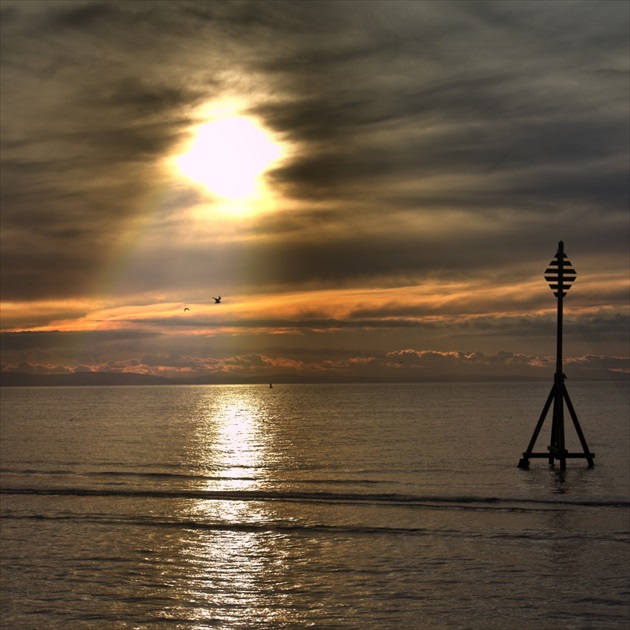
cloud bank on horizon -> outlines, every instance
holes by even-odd
[[[553,371],[555,300],[541,275],[562,239],[579,276],[566,301],[567,369],[577,376],[628,374],[629,154],[629,5],[617,2],[399,2],[395,1],[86,2],[2,0],[1,282],[3,370],[49,373],[80,370],[135,371],[169,376],[209,374],[262,377],[283,372],[315,377],[424,378],[428,375],[543,375]],[[171,165],[197,128],[226,103],[262,126],[285,150],[264,175],[265,194],[255,199],[227,201],[180,175]],[[215,309],[211,295],[225,296]]]

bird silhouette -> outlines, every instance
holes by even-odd
[[[184,311],[189,311],[190,310],[187,306],[186,308],[185,306]]]
[[[213,297],[213,300],[214,298],[216,304],[220,303],[221,301],[221,296],[217,297]]]

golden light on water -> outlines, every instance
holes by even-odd
[[[234,403],[228,403],[222,411],[219,428],[218,439],[218,446],[220,450],[222,475],[235,483],[241,488],[250,487],[254,481],[252,477],[263,464],[265,449],[265,439],[260,426],[261,420],[258,416],[257,411],[249,402],[240,400]]]
[[[196,436],[197,450],[207,465],[205,489],[209,492],[209,498],[195,501],[190,515],[198,522],[209,525],[209,530],[187,531],[185,556],[190,559],[193,570],[188,580],[191,585],[190,600],[206,603],[195,608],[195,612],[213,619],[212,609],[222,609],[227,622],[236,621],[243,616],[260,614],[270,596],[266,589],[266,584],[274,581],[272,573],[283,568],[271,565],[268,557],[277,555],[274,549],[275,537],[263,530],[258,531],[254,525],[270,520],[269,510],[263,502],[248,499],[240,500],[212,497],[212,491],[254,491],[260,487],[270,452],[270,438],[265,429],[268,414],[265,390],[261,389],[254,394],[237,386],[218,386],[209,388],[197,403],[200,419]],[[214,524],[229,524],[229,532],[221,528],[217,533],[212,530]],[[267,610],[268,617],[276,616],[274,611]]]
[[[266,422],[268,413],[265,400],[266,391],[262,388],[255,396],[237,386],[214,386],[209,388],[207,397],[200,398],[198,405],[200,421],[196,431],[196,457],[207,465],[204,475],[207,479],[206,490],[256,490],[264,481],[270,455],[270,436]],[[246,506],[246,502],[236,502],[239,511]],[[223,506],[216,506],[208,511],[218,509],[223,510]],[[202,501],[202,505],[208,502]]]

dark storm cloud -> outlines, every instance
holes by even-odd
[[[266,318],[256,317],[209,318],[203,316],[180,318],[135,319],[134,324],[144,326],[159,326],[165,331],[212,329],[218,331],[225,329],[261,333],[277,330],[281,330],[295,334],[332,332],[351,333],[370,331],[411,333],[420,331],[426,340],[438,338],[448,338],[456,340],[477,340],[480,344],[485,339],[498,340],[525,337],[531,342],[548,343],[548,348],[552,351],[556,325],[555,314],[508,316],[487,316],[483,315],[435,318],[423,313],[423,309],[416,309],[415,313],[405,309],[396,310],[392,308],[386,314],[378,310],[372,312],[352,313],[344,318],[322,317],[313,312],[304,312],[291,318],[273,317]],[[626,314],[617,313],[597,317],[582,314],[565,316],[564,335],[568,342],[587,340],[610,347],[617,347],[620,353],[630,343],[630,320]],[[305,356],[304,348],[290,350],[297,356]],[[325,353],[331,356],[338,353],[326,348]],[[105,335],[95,341],[111,341]],[[354,349],[353,355],[362,354]],[[37,344],[37,339],[32,339],[33,345]],[[284,348],[283,353],[289,352],[288,348]],[[368,355],[372,350],[364,350]],[[130,339],[135,337],[129,332]]]
[[[128,265],[119,289],[131,294],[144,290],[159,291],[166,286],[177,285],[179,299],[194,299],[201,287],[207,296],[210,288],[220,283],[224,292],[237,284],[241,293],[260,293],[260,287],[301,290],[307,282],[312,287],[339,288],[353,286],[409,286],[438,279],[447,281],[485,283],[486,290],[499,283],[519,284],[533,277],[539,279],[541,289],[545,289],[544,270],[555,254],[557,244],[554,238],[540,238],[539,225],[517,218],[505,225],[499,217],[486,220],[492,227],[487,231],[468,224],[466,217],[460,215],[452,219],[446,236],[424,233],[402,223],[399,229],[391,231],[385,226],[383,232],[337,229],[330,235],[316,223],[310,231],[305,232],[296,226],[295,232],[256,222],[249,239],[219,244],[188,245],[184,254],[170,243],[162,244]],[[610,227],[604,217],[578,214],[581,232],[559,226],[565,216],[551,222],[550,232],[572,236],[566,250],[578,274],[578,283],[588,282],[598,272],[596,239],[601,239],[610,249],[607,259],[608,272],[625,273],[627,263],[622,254],[626,245],[624,231]],[[601,287],[596,299],[622,305],[627,299],[626,288],[614,285]],[[519,297],[519,304],[542,307],[550,303],[541,300],[540,293],[531,296],[524,292]],[[502,302],[494,304],[497,309],[513,309],[515,296],[507,294]],[[399,305],[384,304],[380,316],[401,314]],[[577,288],[580,304],[585,305],[589,295]],[[331,216],[328,223],[344,225],[345,218]],[[487,304],[477,301],[476,310],[488,308]],[[255,239],[256,234],[263,234],[266,238]],[[389,218],[384,223],[391,225],[393,219]]]
[[[297,102],[271,104],[264,112],[268,121],[281,131],[289,131],[310,147],[300,158],[274,174],[277,180],[293,186],[297,194],[311,194],[314,198],[343,196],[352,185],[373,189],[412,176],[420,180],[438,174],[504,173],[502,181],[475,182],[474,188],[460,182],[463,208],[480,196],[493,207],[518,206],[518,195],[526,193],[533,211],[583,201],[620,210],[627,199],[627,75],[602,71],[609,63],[621,71],[627,63],[626,7],[607,4],[605,12],[592,3],[418,3],[418,21],[390,20],[390,28],[372,23],[370,46],[357,41],[352,55],[346,47],[313,52],[309,75],[317,79],[316,90],[303,90],[303,76],[295,76],[305,60],[275,60],[274,70],[286,73],[286,82],[296,86]],[[594,165],[605,158],[618,160],[601,174]],[[415,200],[419,211],[431,199],[419,194]],[[439,37],[430,31],[440,22]],[[380,4],[373,11],[387,17]],[[392,197],[391,187],[382,195]],[[573,27],[580,33],[577,44]]]
[[[68,332],[54,331],[44,332],[30,331],[13,333],[9,332],[0,333],[0,346],[3,351],[64,348],[80,345],[85,345],[88,341],[92,344],[108,343],[121,341],[127,343],[157,337],[158,333],[144,331],[98,331],[80,332],[76,331]]]
[[[2,293],[8,299],[85,295],[116,256],[118,239],[141,214],[155,184],[154,165],[180,140],[190,122],[191,108],[238,85],[247,93],[250,79],[263,83],[274,97],[251,105],[267,124],[294,144],[296,155],[269,177],[294,197],[299,210],[251,227],[261,239],[178,253],[159,244],[127,274],[129,291],[163,290],[202,279],[193,271],[184,280],[174,271],[183,255],[199,269],[209,269],[213,260],[236,260],[233,278],[246,276],[253,285],[369,283],[372,278],[486,274],[507,257],[517,280],[527,276],[530,259],[545,264],[560,237],[574,249],[619,268],[627,258],[628,154],[628,4],[614,2],[7,2],[3,3],[2,72]],[[449,226],[438,232],[413,224],[416,216]]]
[[[124,3],[18,3],[7,6],[11,19],[3,26],[2,124],[2,210],[3,214],[2,295],[11,299],[82,295],[89,291],[96,275],[114,251],[114,244],[141,210],[142,200],[151,190],[153,165],[180,136],[187,123],[184,109],[198,101],[200,93],[176,75],[169,77],[169,65],[160,67],[170,40],[151,30],[145,20],[155,14],[148,3],[126,7]],[[156,52],[153,64],[142,60],[151,57],[151,51]],[[157,23],[167,24],[165,15]]]

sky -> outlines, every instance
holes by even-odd
[[[619,378],[629,371],[629,3],[613,1],[308,1],[1,1],[1,370],[33,373],[132,372],[172,377],[270,378],[278,373],[313,380],[554,377],[557,301],[542,276],[561,239],[578,276],[564,301],[564,367],[568,378]]]

